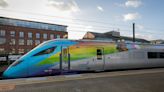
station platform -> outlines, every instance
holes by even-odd
[[[156,68],[154,69],[148,69],[136,70],[116,71],[97,73],[78,74],[72,75],[50,76],[44,77],[26,78],[18,79],[0,80],[0,92],[163,92],[164,90],[164,68]]]

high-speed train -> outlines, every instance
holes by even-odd
[[[9,66],[7,70],[3,73],[3,77],[6,78],[19,78],[26,77],[39,76],[53,74],[59,74],[62,72],[67,72],[74,71],[78,72],[85,71],[99,71],[121,69],[145,68],[154,67],[164,67],[164,45],[139,44],[134,43],[116,42],[99,41],[85,40],[75,40],[57,39],[55,40],[51,40],[44,42],[36,47],[26,54],[24,55]]]

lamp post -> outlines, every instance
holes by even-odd
[[[133,23],[133,42],[135,42],[135,23]]]

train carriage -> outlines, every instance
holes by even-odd
[[[127,69],[140,68],[159,67],[163,67],[164,65],[164,45],[139,44],[134,43],[116,42],[101,41],[81,40],[75,40],[55,39],[57,40],[53,40],[47,41],[39,45],[35,48],[17,60],[11,65],[8,68],[3,74],[4,79],[5,78],[19,78],[24,77],[39,76],[52,74],[54,75],[62,73],[73,72],[94,71],[100,71],[118,69]]]

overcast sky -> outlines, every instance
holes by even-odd
[[[43,22],[54,23],[59,24],[68,25],[69,38],[72,39],[81,39],[85,32],[86,31],[100,32],[101,33],[113,30],[121,31],[121,35],[130,36],[132,36],[132,23],[135,22],[136,24],[136,36],[142,38],[149,39],[147,40],[158,39],[164,39],[164,30],[163,26],[164,22],[164,11],[163,13],[164,5],[163,7],[164,0],[0,0],[0,16],[4,16],[14,18],[30,20],[38,21]]]

